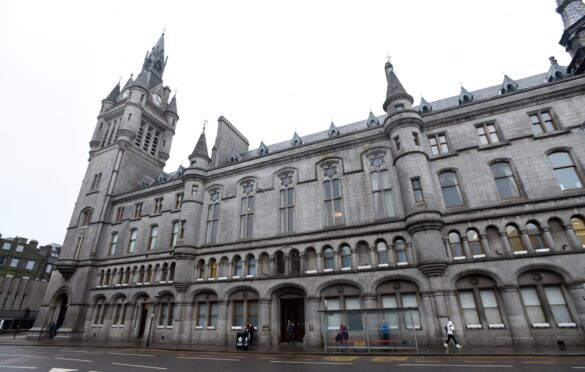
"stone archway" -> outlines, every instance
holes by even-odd
[[[302,343],[305,336],[306,329],[305,320],[306,296],[303,290],[293,287],[286,287],[279,290],[275,295],[277,300],[278,310],[277,314],[279,327],[278,330],[278,342],[297,343]],[[293,331],[289,337],[289,324],[293,324]]]
[[[56,306],[55,306],[57,313],[57,315],[55,325],[55,330],[58,330],[64,323],[68,307],[68,297],[66,293],[61,293],[57,298],[56,303],[55,301]]]

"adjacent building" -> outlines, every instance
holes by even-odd
[[[462,345],[584,345],[585,305],[585,208],[585,76],[583,72],[585,6],[581,0],[557,0],[565,27],[561,42],[574,59],[566,69],[552,58],[541,74],[522,78],[505,76],[501,83],[474,92],[461,88],[460,95],[415,106],[392,64],[386,62],[387,95],[380,97],[385,114],[347,125],[331,125],[311,135],[292,134],[289,141],[251,149],[245,135],[224,117],[219,118],[216,140],[209,157],[204,131],[189,157],[189,166],[169,173],[164,171],[179,118],[176,99],[164,84],[164,34],[147,55],[139,76],[115,87],[102,102],[90,148],[88,167],[66,235],[64,245],[31,337],[43,336],[51,323],[55,323],[59,337],[82,340],[135,343],[148,342],[179,345],[228,344],[248,321],[257,326],[256,341],[269,346],[286,341],[289,321],[298,326],[294,338],[308,345],[321,346],[342,323],[348,323],[352,338],[363,338],[369,326],[350,314],[357,309],[380,309],[394,331],[412,330],[420,344],[438,344],[448,317],[454,322]],[[392,309],[408,309],[408,317]],[[327,315],[332,310],[348,311]]]

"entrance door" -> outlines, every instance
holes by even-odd
[[[288,341],[302,342],[305,332],[304,325],[305,327],[304,310],[304,299],[300,298],[296,298],[292,299],[280,299],[280,306],[281,311],[280,318],[280,326],[281,342],[290,342]],[[294,335],[292,340],[288,340],[288,327],[289,322],[293,323],[295,327]]]
[[[55,329],[59,329],[63,324],[65,319],[66,312],[68,307],[67,306],[68,298],[66,294],[61,294],[57,303],[59,307],[59,311],[57,319],[55,326],[56,326]]]
[[[144,303],[140,305],[139,314],[140,312],[140,318],[139,329],[137,337],[139,339],[143,338],[145,329],[148,312],[149,306],[149,304],[145,303]]]

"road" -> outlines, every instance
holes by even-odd
[[[266,354],[246,352],[221,353],[132,349],[85,348],[34,346],[0,346],[0,371],[77,372],[99,372],[122,371],[126,372],[187,371],[210,372],[239,371],[252,372],[262,371],[295,372],[301,370],[305,372],[331,372],[365,370],[376,372],[386,372],[390,369],[408,372],[439,371],[492,371],[497,370],[520,371],[585,371],[585,357],[538,357],[520,356],[516,357],[432,356],[378,356],[283,354]]]

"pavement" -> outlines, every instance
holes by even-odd
[[[501,346],[465,346],[461,349],[457,349],[453,346],[446,350],[441,344],[434,347],[420,347],[418,352],[413,349],[379,350],[373,350],[369,354],[366,350],[359,348],[349,348],[342,353],[346,355],[383,355],[387,356],[412,355],[428,356],[437,355],[446,356],[451,355],[458,356],[585,356],[585,347],[576,347],[572,346],[560,347],[541,346],[529,347]],[[92,347],[123,348],[145,349],[144,344],[82,341],[72,341],[65,339],[52,339],[32,340],[26,338],[26,333],[14,334],[2,333],[0,337],[0,345],[9,346],[47,346],[70,347]],[[336,355],[343,354],[339,351],[325,352],[323,347],[308,346],[298,343],[294,346],[284,343],[277,345],[266,345],[258,344],[251,347],[247,352],[252,353],[275,354],[299,354]],[[149,350],[202,351],[220,353],[242,351],[236,349],[235,344],[225,345],[192,345],[186,346],[151,343]]]

